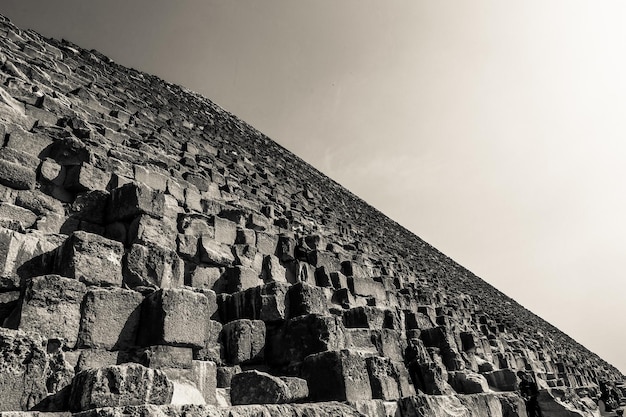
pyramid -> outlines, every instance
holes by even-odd
[[[622,381],[622,373],[553,326],[527,310],[246,123],[200,95],[140,71],[121,66],[96,51],[20,29],[0,15],[0,259],[0,411],[76,414],[83,416],[157,415],[264,416],[526,416],[524,403],[517,392],[519,370],[533,377],[541,388],[539,400],[545,415],[593,415],[599,380]]]

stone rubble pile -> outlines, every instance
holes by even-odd
[[[617,370],[243,122],[201,96],[147,74],[122,67],[96,51],[86,51],[69,42],[45,39],[33,31],[22,31],[0,15],[0,326],[0,411],[74,412],[81,416],[164,415],[302,415],[443,416],[452,407],[467,415],[524,416],[524,405],[515,394],[517,369],[534,373],[544,387],[581,394],[594,392],[598,378],[622,379]],[[591,412],[579,405],[579,413]]]

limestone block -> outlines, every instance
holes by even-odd
[[[194,350],[194,359],[206,361],[211,361],[220,364],[222,363],[223,351],[221,340],[221,332],[223,327],[221,323],[213,320],[206,320],[206,329],[204,345],[201,349]]]
[[[488,383],[485,377],[479,374],[467,371],[452,371],[448,373],[448,381],[450,385],[457,393],[464,394],[472,394],[490,392]]]
[[[346,328],[358,328],[381,329],[385,326],[385,317],[386,315],[384,310],[375,307],[365,306],[358,306],[360,307],[355,307],[343,312],[343,321]]]
[[[244,266],[244,267],[261,271],[262,267],[262,263],[260,268],[256,268],[255,264],[257,252],[255,247],[245,244],[235,244],[230,247],[235,258],[234,264]]]
[[[400,331],[388,329],[366,329],[355,328],[346,330],[349,335],[350,346],[361,351],[374,353],[380,356],[388,357],[396,361],[403,361],[404,357],[404,353],[407,343]]]
[[[216,267],[199,265],[195,268],[191,274],[191,286],[195,288],[208,289],[214,289],[221,277],[224,269]]]
[[[115,407],[131,405],[154,404],[169,404],[173,394],[173,384],[162,371],[147,368],[137,364],[111,366],[97,369],[88,369],[77,374],[73,381],[70,398],[70,410],[75,412],[102,407]]]
[[[258,231],[264,231],[270,229],[270,220],[266,217],[262,215],[255,213],[251,213],[248,218],[246,223],[246,227],[253,230]]]
[[[305,358],[302,367],[302,376],[307,380],[310,392],[310,400],[315,401],[327,401],[331,400],[344,401],[355,401],[372,399],[372,390],[364,357],[357,353],[346,350],[324,352],[310,355]]]
[[[198,348],[204,347],[205,342],[206,322],[209,318],[208,300],[204,295],[185,289],[161,289],[146,297],[142,305],[141,318],[141,324],[138,334],[137,343],[142,346],[163,345],[182,346]]]
[[[61,275],[77,279],[88,285],[103,286],[122,286],[122,259],[124,252],[123,244],[92,233],[77,231],[71,235],[57,252],[55,264],[55,270]]]
[[[250,363],[262,361],[264,356],[266,330],[265,323],[259,320],[240,319],[225,324],[222,329],[222,343],[224,347],[224,353],[227,363],[235,365],[243,363]]]
[[[366,297],[372,297],[376,299],[381,301],[386,300],[386,292],[383,284],[371,278],[361,278],[353,277],[348,280],[349,286],[353,294],[356,295]]]
[[[6,411],[29,410],[47,396],[46,377],[47,361],[45,341],[38,335],[18,330],[5,329],[0,327],[0,344],[3,354],[0,360],[0,367],[2,374],[0,381],[0,411]]]
[[[217,387],[217,367],[215,363],[211,361],[204,361],[194,360],[192,363],[192,375],[193,381],[200,392],[203,396],[205,403],[208,404],[217,405],[216,391]]]
[[[47,135],[31,133],[21,128],[17,128],[10,133],[6,145],[9,148],[21,151],[36,157],[40,157],[53,142]],[[56,124],[56,118],[55,116],[53,125]]]
[[[258,252],[264,255],[273,255],[275,254],[278,242],[278,237],[274,234],[269,233],[261,231],[256,231],[256,245]]]
[[[75,367],[77,373],[87,369],[98,368],[105,367],[118,364],[118,352],[101,349],[83,349],[85,350],[75,351],[80,353]]]
[[[29,167],[4,159],[0,158],[0,184],[4,185],[13,189],[24,190],[34,189],[36,181],[36,171]]]
[[[299,363],[308,355],[326,351],[343,349],[347,347],[346,334],[340,319],[333,316],[323,316],[312,314],[291,319],[279,326],[268,327],[266,352],[265,357],[268,363],[275,365],[282,365]]]
[[[156,346],[151,346],[144,350],[142,357],[146,360],[141,362],[143,366],[155,369],[192,369],[193,351],[191,348],[162,345],[154,345]]]
[[[242,372],[241,366],[237,365],[232,366],[221,366],[217,367],[217,388],[230,388],[232,377],[237,374]]]
[[[282,262],[287,262],[295,259],[295,255],[296,241],[293,236],[282,234],[278,236],[278,238],[275,253],[279,258]],[[257,242],[258,240],[258,234],[257,236]]]
[[[289,313],[289,318],[291,318],[303,315],[313,314],[328,315],[328,310],[327,296],[322,288],[309,285],[305,283],[299,283],[290,287],[288,291]]]
[[[67,169],[64,184],[65,188],[73,191],[80,192],[91,190],[106,190],[108,184],[111,178],[111,174],[101,170],[92,165],[86,163],[82,165],[71,166]]]
[[[307,253],[307,259],[308,263],[317,268],[321,267],[325,267],[327,270],[332,272],[341,270],[341,264],[339,260],[333,253],[322,250],[313,250]]]
[[[226,289],[227,293],[233,293],[255,287],[262,283],[259,277],[259,273],[253,269],[242,266],[234,266],[226,269],[225,273]]]
[[[4,202],[0,202],[0,220],[10,220],[19,222],[24,229],[32,227],[35,223],[37,219],[37,215],[30,210],[16,205]]]
[[[237,236],[235,242],[237,244],[244,244],[254,246],[256,247],[256,234],[254,230],[237,227]]]
[[[309,395],[309,390],[307,381],[304,379],[296,377],[292,377],[280,376],[279,378],[286,384],[289,389],[291,396],[290,394],[289,402],[302,401],[306,400]]]
[[[62,203],[38,190],[24,190],[16,192],[15,199],[15,205],[22,207],[31,211],[37,215],[42,215],[51,212],[59,214],[65,214],[64,208]]]
[[[134,346],[140,318],[140,307],[144,297],[137,292],[120,288],[113,288],[109,289],[89,289],[85,295],[82,305],[82,312],[77,346],[118,350]]]
[[[373,398],[387,400],[387,401],[396,400],[402,397],[400,390],[399,376],[396,365],[388,358],[374,356],[366,358],[366,362]]]
[[[164,192],[167,190],[168,177],[159,172],[155,169],[149,169],[139,165],[133,165],[134,175],[134,179],[138,182],[144,184],[153,189]]]
[[[179,233],[176,238],[176,248],[177,252],[182,258],[186,259],[191,260],[197,256],[198,250],[198,237],[191,235],[187,235]]]
[[[349,282],[348,278],[342,274],[343,273],[336,271],[334,271],[329,273],[330,281],[332,283],[332,287],[336,289],[336,290],[343,289],[348,289],[350,285]],[[321,267],[326,270],[328,270],[324,267]],[[354,292],[351,293],[354,294]],[[316,272],[317,274],[317,269]]]
[[[490,387],[500,391],[513,391],[517,389],[517,378],[514,370],[507,368],[483,373],[482,374],[486,379]]]
[[[111,190],[111,199],[108,212],[108,222],[111,222],[133,218],[141,214],[146,214],[160,219],[163,215],[165,200],[164,194],[141,184],[128,183],[120,187]]]
[[[226,245],[220,243],[210,238],[202,236],[199,243],[198,253],[201,261],[214,266],[220,266],[224,267],[232,265],[234,263],[235,259],[230,248]]]
[[[155,286],[161,288],[176,288],[182,286],[184,282],[184,263],[175,252],[167,249],[156,246],[145,246],[137,244],[133,244],[124,259],[124,267],[123,271],[124,283],[131,288],[139,286]]]
[[[56,275],[48,275],[33,278],[27,287],[21,307],[21,316],[19,326],[20,330],[37,332],[47,339],[55,338],[64,340],[67,346],[73,348],[77,341],[81,317],[80,306],[87,288],[84,284],[74,279],[66,278]]]
[[[64,181],[65,181],[66,171],[62,166],[52,159],[47,158],[42,161],[40,167],[40,171],[41,179],[45,181],[53,184],[59,186],[63,185]]]
[[[215,237],[215,241],[229,245],[234,244],[237,236],[237,224],[227,219],[216,216],[214,218]]]
[[[15,231],[0,227],[0,276],[7,275],[20,275],[29,277],[49,273],[51,268],[51,258],[47,254],[57,242],[49,243],[42,235],[35,233],[23,234]]]
[[[128,230],[128,239],[129,243],[136,243],[148,246],[154,245],[174,251],[176,248],[176,241],[177,235],[176,230],[176,226],[170,219],[166,218],[158,219],[148,215],[144,214],[135,218],[131,223]]]
[[[290,286],[286,283],[273,282],[269,284],[257,286],[228,296],[220,308],[220,316],[222,320],[227,321],[244,318],[261,320],[265,322],[281,321],[288,317],[288,303],[287,292]]]
[[[422,362],[414,361],[409,364],[409,372],[415,388],[428,395],[443,395],[453,393],[452,389],[448,384],[448,374],[443,365],[439,365],[433,362]]]
[[[213,224],[213,219],[212,217],[197,213],[180,213],[177,220],[179,233],[180,232],[184,234],[198,237],[203,236],[207,236],[207,238],[215,238],[215,230]]]
[[[286,282],[286,272],[285,268],[281,265],[279,260],[276,256],[272,255],[264,255],[263,260],[261,278],[265,283],[276,281],[277,282]]]
[[[230,391],[231,403],[234,405],[257,404],[278,404],[290,402],[291,398],[291,393],[289,388],[286,383],[279,378],[266,373],[253,370],[237,373],[232,378]]]
[[[0,325],[7,319],[18,305],[18,303],[20,296],[20,291],[10,291],[6,292],[0,292]]]

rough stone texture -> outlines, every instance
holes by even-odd
[[[332,351],[315,354],[306,357],[303,363],[302,370],[303,377],[307,380],[310,392],[310,398],[314,401],[326,401],[330,400],[349,401],[366,400],[372,398],[372,390],[364,357],[359,354],[345,350],[340,351]]]
[[[144,346],[163,344],[177,346],[184,346],[202,348],[205,343],[206,322],[209,318],[208,300],[204,295],[185,289],[161,289],[145,298],[142,305],[141,322],[137,340],[139,345]]]
[[[291,395],[290,389],[286,383],[279,378],[263,372],[253,370],[236,374],[232,377],[230,389],[231,401],[232,405],[259,404],[277,404],[289,402]]]
[[[33,278],[26,290],[22,303],[19,324],[20,329],[31,332],[37,332],[47,339],[55,338],[64,340],[68,347],[74,347],[77,341],[81,316],[80,306],[87,288],[84,284],[76,280],[55,275],[47,275]]]
[[[111,349],[122,349],[134,346],[140,319],[142,296],[138,292],[122,289],[113,288],[111,289],[89,289],[85,295],[82,305],[82,310],[78,340],[78,346],[85,347]]]
[[[182,286],[184,278],[184,269],[183,262],[177,254],[170,250],[153,245],[149,246],[145,246],[137,244],[133,244],[127,253],[124,261],[123,278],[125,284],[132,288],[139,286],[152,286],[160,288],[176,288]]]
[[[47,360],[44,341],[41,337],[35,334],[0,328],[0,348],[3,353],[0,357],[0,411],[23,410],[29,410],[41,401],[47,394],[45,373],[47,368]]]
[[[122,286],[122,257],[124,253],[124,248],[122,244],[95,234],[82,231],[77,231],[71,235],[57,253],[56,264],[56,271],[61,275],[77,279],[87,285],[106,286]]]
[[[247,362],[258,362],[262,360],[264,355],[265,345],[266,328],[263,321],[257,320],[240,319],[225,324],[222,329],[222,344],[224,347],[224,353],[226,361],[230,364],[235,365]]]
[[[162,371],[146,368],[138,364],[105,367],[97,369],[88,369],[76,375],[72,385],[70,400],[70,409],[74,412],[103,407],[114,407],[131,405],[154,404],[158,405],[167,404],[171,401],[173,393],[173,385]]]

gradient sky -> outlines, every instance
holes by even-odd
[[[199,92],[233,112],[514,299],[626,372],[623,265],[626,261],[626,11],[626,3],[617,1],[493,1],[251,0],[93,0],[1,0],[0,11],[21,27],[98,50],[121,64],[151,73]]]

